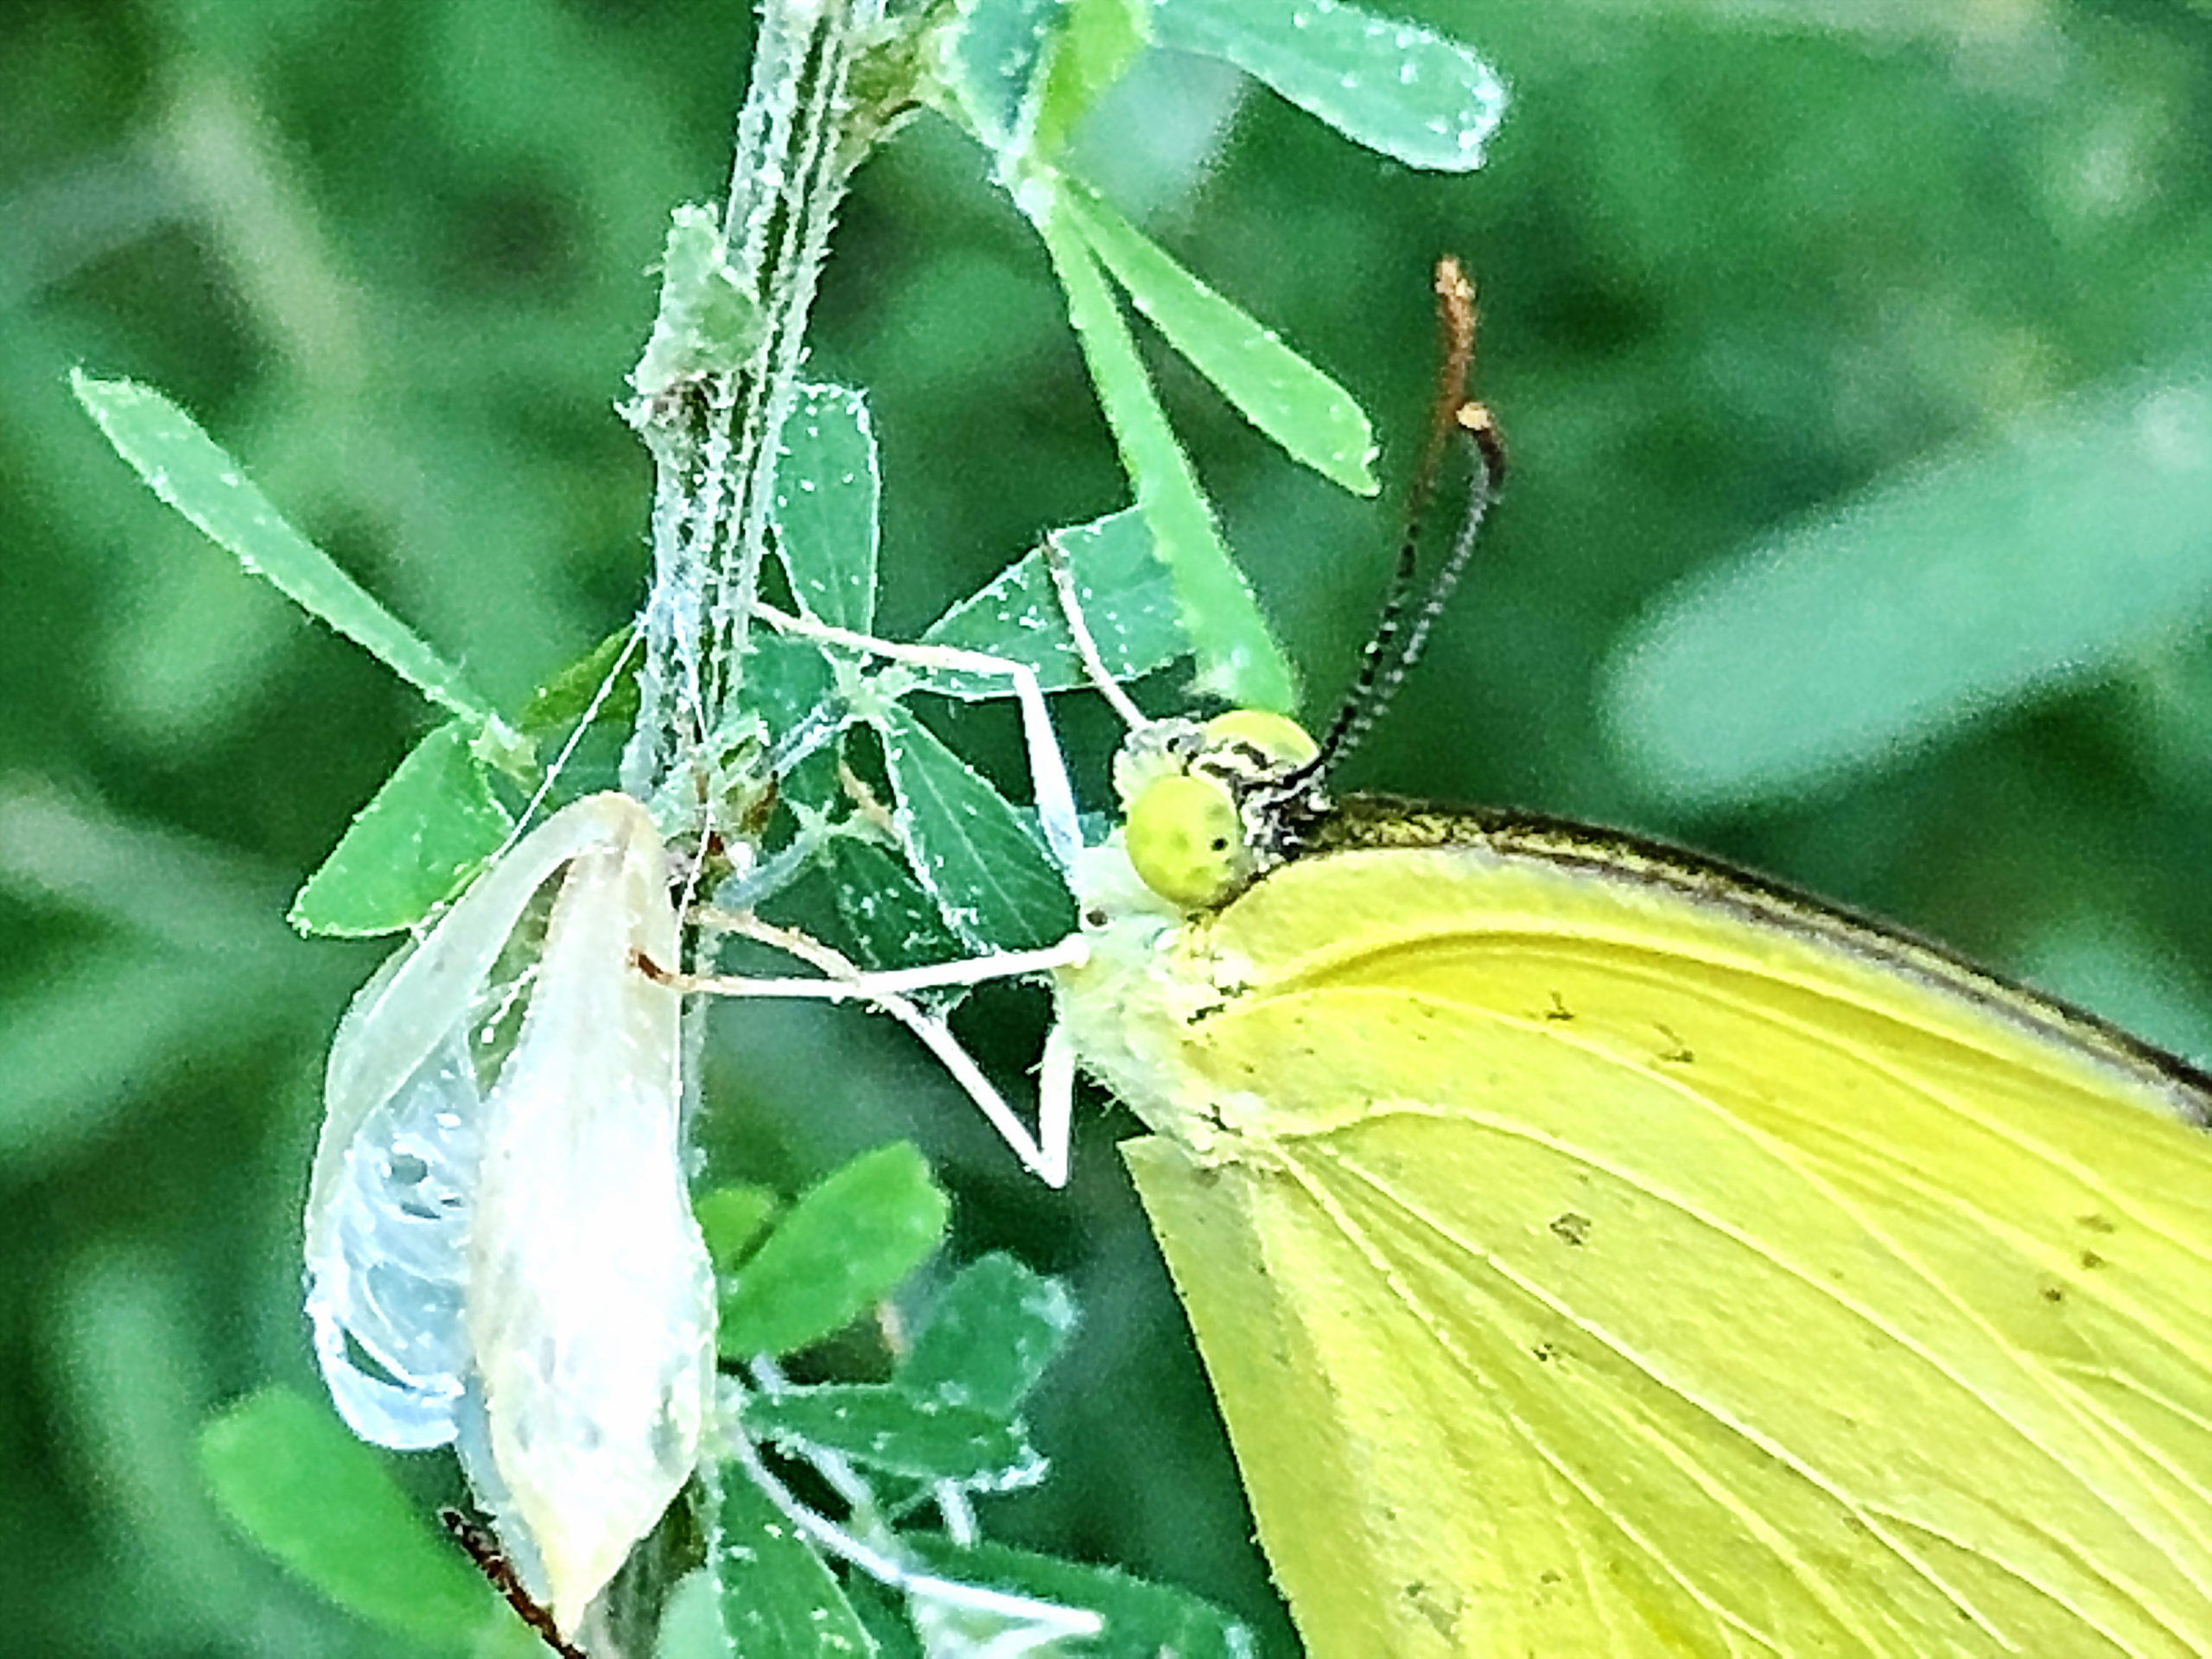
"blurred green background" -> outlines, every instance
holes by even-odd
[[[1516,94],[1485,173],[1423,177],[1363,153],[1212,65],[1157,57],[1116,95],[1088,146],[1091,176],[1179,256],[1339,377],[1379,420],[1384,476],[1403,480],[1430,374],[1427,267],[1456,250],[1484,289],[1482,388],[1504,422],[1516,472],[1481,563],[1433,653],[1349,781],[1554,810],[1688,840],[1943,939],[2206,1058],[2212,968],[2212,508],[2204,397],[2212,340],[2212,19],[2190,5],[2088,0],[1560,0],[1541,6],[1404,0],[1399,7],[1482,49]],[[273,1377],[309,1381],[295,1247],[324,1043],[377,950],[291,938],[283,904],[426,721],[411,693],[259,586],[140,487],[67,398],[68,366],[149,379],[190,406],[299,524],[510,704],[622,620],[641,592],[646,458],[611,410],[651,319],[653,260],[672,204],[719,197],[750,25],[741,6],[683,0],[240,0],[197,6],[16,0],[0,54],[0,1586],[10,1652],[63,1656],[383,1652],[232,1539],[200,1491],[192,1437],[219,1402]],[[990,1511],[1001,1535],[1178,1580],[1275,1623],[1201,1376],[1111,1147],[1130,1122],[1091,1110],[1067,1198],[1031,1186],[902,1034],[851,1013],[724,1010],[702,1137],[715,1175],[796,1185],[861,1147],[912,1134],[954,1185],[961,1249],[1009,1245],[1074,1283],[1086,1322],[1038,1413],[1055,1479]],[[817,372],[870,388],[886,471],[887,632],[912,631],[1052,526],[1118,507],[1126,493],[1039,251],[962,138],[924,118],[868,166],[845,215],[818,312]],[[1395,509],[1346,499],[1283,462],[1179,365],[1159,359],[1166,392],[1259,589],[1325,711],[1371,621]],[[1687,572],[1771,571],[1783,545],[1843,574],[1810,610],[1708,613],[1737,654],[1663,711],[1666,653],[1611,656]],[[1860,731],[1808,771],[1729,769],[1737,726]],[[1897,688],[2018,634],[2045,655],[1991,682],[1971,672],[1886,736]],[[1010,1071],[1033,1053],[1041,998],[1007,1021],[990,1058]],[[1104,721],[1075,710],[1082,786],[1101,798]],[[1657,732],[1669,719],[1721,758],[1690,784]]]

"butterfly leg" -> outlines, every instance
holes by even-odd
[[[944,1018],[915,1000],[914,992],[1045,974],[1081,961],[1084,948],[1077,937],[1038,950],[984,953],[970,958],[898,970],[866,971],[817,940],[745,915],[709,912],[703,918],[727,932],[770,945],[817,970],[798,978],[675,975],[643,963],[646,972],[680,990],[723,995],[866,1002],[896,1018],[922,1041],[1027,1169],[1052,1187],[1065,1185],[1068,1174],[1074,1073],[1072,1052],[1054,1030],[1042,1058],[1037,1128],[1033,1134],[957,1038]],[[780,632],[928,671],[957,673],[1001,680],[1011,687],[1020,711],[1038,817],[1050,855],[1064,874],[1071,872],[1084,845],[1065,763],[1036,671],[1027,664],[961,648],[885,640],[761,605],[754,613]],[[1054,577],[1089,663],[1096,660],[1063,567]]]
[[[899,1020],[928,1048],[1025,1166],[1051,1187],[1065,1186],[1068,1174],[1073,1075],[1072,1056],[1056,1032],[1047,1042],[1042,1070],[1037,1130],[1033,1133],[953,1033],[947,1020],[913,1000],[913,992],[1045,973],[1080,962],[1085,946],[1077,936],[1039,950],[995,953],[911,969],[870,972],[803,933],[734,913],[709,912],[706,919],[726,932],[771,946],[817,969],[816,976],[789,977],[678,975],[641,959],[639,965],[648,975],[679,991],[729,996],[865,1002]]]
[[[754,613],[781,632],[929,671],[968,674],[1001,680],[1010,685],[1020,711],[1034,801],[1046,843],[1056,864],[1064,873],[1071,870],[1083,842],[1065,762],[1036,672],[1027,664],[964,649],[886,640],[757,604]]]

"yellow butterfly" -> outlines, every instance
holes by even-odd
[[[1276,715],[1140,725],[1117,767],[1127,827],[1077,865],[1086,950],[1056,973],[1061,1040],[1154,1131],[1122,1148],[1194,1326],[1272,1565],[1309,1649],[1322,1659],[1683,1655],[2203,1655],[2212,1649],[2212,1079],[2110,1028],[1920,944],[1687,853],[1571,824],[1380,798],[1325,802],[1322,760],[1366,718],[1355,711],[1321,747]],[[1479,418],[1477,506],[1452,560],[1461,563],[1503,465]],[[1393,678],[1416,656],[1431,607],[1397,651]]]
[[[1313,822],[1296,853],[1221,904],[1185,908],[1151,894],[1114,848],[1085,866],[1088,961],[1060,974],[1059,1010],[1075,1052],[1156,1131],[1122,1149],[1197,1332],[1274,1571],[1315,1655],[2184,1655],[2212,1651],[2212,1081],[2110,1030],[1926,948],[1688,855],[1560,823],[1351,799]],[[1249,739],[1211,733],[1173,780],[1211,782],[1253,758]]]

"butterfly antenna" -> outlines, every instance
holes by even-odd
[[[1358,673],[1319,747],[1319,753],[1292,780],[1301,784],[1320,776],[1350,753],[1372,728],[1421,657],[1446,601],[1470,563],[1480,526],[1503,486],[1507,465],[1502,442],[1488,407],[1466,396],[1473,363],[1476,322],[1475,290],[1457,260],[1446,255],[1438,264],[1434,283],[1444,349],[1427,441],[1409,497],[1405,531],[1378,623],[1363,651]],[[1469,504],[1450,553],[1414,604],[1417,551],[1423,519],[1447,445],[1456,436],[1468,442],[1477,462]]]

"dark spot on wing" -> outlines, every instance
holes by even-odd
[[[1416,1612],[1447,1643],[1455,1643],[1459,1613],[1457,1605],[1448,1605],[1426,1584],[1416,1581],[1405,1586],[1402,1594]]]

